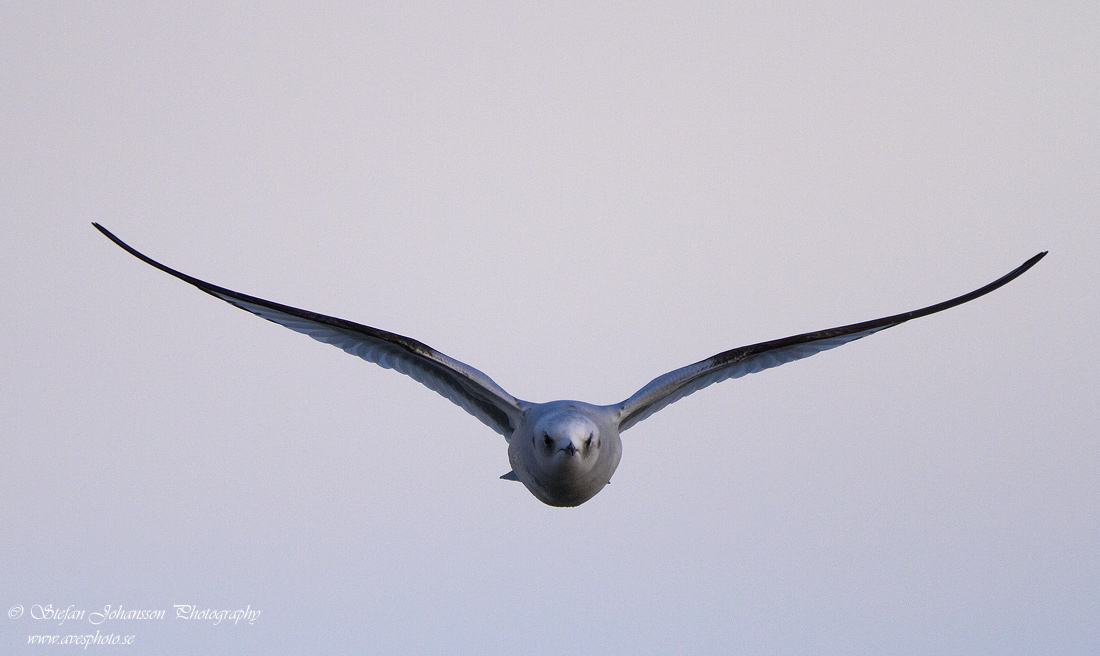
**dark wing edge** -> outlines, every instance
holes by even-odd
[[[509,394],[482,372],[413,339],[353,322],[281,304],[233,291],[195,278],[164,265],[134,249],[98,223],[93,222],[93,226],[121,248],[140,260],[234,306],[343,350],[365,360],[407,375],[453,402],[506,438],[510,438],[523,413],[524,403]]]
[[[927,316],[971,301],[1002,287],[1027,271],[1046,255],[1048,251],[1042,251],[1009,273],[991,283],[964,295],[920,309],[882,318],[830,329],[802,334],[728,350],[696,363],[673,371],[656,378],[619,405],[620,431],[625,430],[675,401],[715,383],[753,373],[811,356],[916,318]]]

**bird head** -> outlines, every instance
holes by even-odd
[[[602,442],[597,425],[589,417],[564,407],[561,412],[555,412],[544,417],[536,424],[532,435],[534,452],[539,461],[545,466],[555,469],[589,469],[596,461]]]

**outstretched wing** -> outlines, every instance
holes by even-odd
[[[670,404],[715,383],[757,372],[811,356],[911,320],[945,310],[978,298],[1008,283],[1026,271],[1046,255],[1046,250],[1036,255],[1005,276],[977,290],[950,300],[921,309],[878,319],[741,347],[720,353],[697,363],[672,371],[653,380],[620,405],[620,431],[625,430]]]
[[[166,266],[135,250],[97,223],[92,223],[96,228],[120,247],[141,260],[192,285],[209,294],[251,313],[381,366],[407,375],[450,400],[503,436],[509,439],[522,414],[522,404],[480,371],[451,358],[416,340],[349,321],[288,306],[243,294],[202,281]]]

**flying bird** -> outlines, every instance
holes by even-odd
[[[506,439],[511,470],[500,478],[522,482],[535,497],[550,506],[575,507],[590,499],[608,484],[620,461],[622,450],[620,434],[668,405],[710,385],[802,359],[914,319],[936,313],[976,299],[1004,285],[1024,273],[1048,253],[1040,252],[1000,279],[967,294],[928,307],[878,319],[735,348],[659,376],[621,403],[600,406],[568,399],[535,404],[512,396],[479,370],[454,359],[414,339],[353,322],[269,301],[204,282],[160,263],[135,250],[98,223],[92,223],[100,232],[138,259],[236,307],[381,366],[409,376],[463,408]]]

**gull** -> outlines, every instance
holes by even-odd
[[[996,281],[962,296],[917,310],[853,324],[735,348],[659,376],[619,404],[597,405],[567,399],[536,404],[510,395],[485,374],[414,339],[372,327],[243,294],[195,278],[160,263],[135,250],[98,223],[92,224],[110,240],[142,261],[232,305],[365,360],[406,375],[453,402],[507,439],[511,470],[500,478],[522,482],[537,499],[551,506],[574,507],[590,499],[607,485],[619,464],[622,452],[621,433],[672,403],[713,384],[799,360],[918,318],[961,305],[995,290],[1023,274],[1048,253],[1042,251]]]

